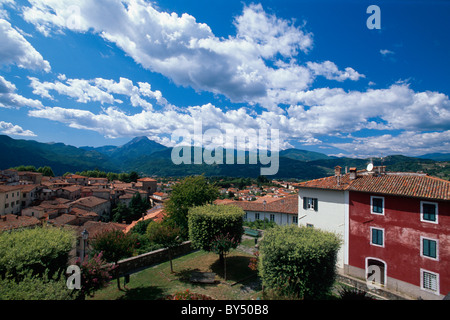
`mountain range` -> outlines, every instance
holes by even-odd
[[[260,175],[261,164],[248,164],[249,152],[236,152],[236,160],[240,157],[246,160],[244,164],[227,164],[225,158],[225,150],[223,164],[174,164],[171,159],[172,149],[162,145],[145,137],[137,137],[122,146],[82,147],[76,147],[60,143],[43,143],[31,140],[14,139],[4,135],[0,135],[0,170],[23,165],[32,165],[36,167],[50,166],[56,175],[61,175],[67,172],[78,172],[97,169],[107,172],[128,172],[135,171],[144,176],[183,176],[201,174],[208,176],[251,177],[256,177]],[[334,174],[334,166],[365,168],[369,162],[373,161],[374,165],[386,165],[388,171],[422,171],[446,178],[450,175],[450,154],[430,154],[417,157],[408,157],[400,155],[387,156],[383,158],[363,159],[340,157],[334,157],[321,153],[296,149],[288,149],[279,152],[279,169],[277,174],[270,177],[275,178],[314,179]],[[192,161],[195,152],[204,152],[202,148],[191,148]]]

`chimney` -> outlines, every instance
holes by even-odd
[[[352,167],[349,169],[350,173],[350,180],[353,180],[357,178],[357,168],[353,167]]]
[[[341,175],[341,168],[340,166],[336,166],[335,169],[335,176],[337,177]]]
[[[381,175],[385,174],[385,172],[386,166],[379,166],[375,167],[375,172],[377,175]]]

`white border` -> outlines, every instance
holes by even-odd
[[[429,223],[438,224],[438,215],[439,217],[438,203],[436,202],[425,201],[421,201],[420,204],[420,221],[423,222]],[[432,204],[436,206],[436,212],[435,217],[436,215],[436,221],[424,220],[423,217],[423,204]]]
[[[385,213],[385,198],[381,196],[371,196],[370,198],[370,202],[371,214],[382,215],[386,214]],[[372,200],[375,198],[378,198],[383,200],[382,213],[378,213],[373,211],[373,207],[372,202],[373,204]]]
[[[420,271],[420,289],[433,294],[440,295],[440,280],[439,273],[434,272],[424,269],[421,268]],[[424,272],[425,272],[436,275],[436,291],[431,290],[427,288],[424,288],[423,283]]]
[[[422,236],[420,236],[420,255],[421,257],[436,261],[439,261],[439,241],[438,239]],[[431,240],[436,242],[436,258],[431,257],[424,255],[423,254],[423,239]]]
[[[383,247],[384,249],[385,245],[385,240],[386,242],[385,234],[385,230],[384,228],[376,227],[370,227],[370,245],[378,247]],[[381,230],[383,233],[383,243],[382,245],[376,244],[375,245],[372,241],[372,230],[374,229]]]

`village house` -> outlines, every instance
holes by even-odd
[[[146,178],[141,178],[137,180],[137,183],[140,183],[139,187],[141,188],[139,189],[146,191],[148,195],[151,195],[157,191],[157,182],[156,180],[151,178],[145,177]]]
[[[19,214],[21,210],[21,192],[22,186],[18,185],[0,185],[0,215],[11,214]]]
[[[218,200],[214,203],[218,204],[231,205],[237,206],[243,209],[245,213],[244,220],[248,221],[263,220],[267,219],[268,220],[274,222],[279,225],[285,225],[298,224],[298,200],[297,196],[290,196],[288,197],[282,198],[262,197],[255,201],[236,201],[225,199],[227,200]]]
[[[19,184],[19,174],[17,170],[13,169],[5,169],[0,171],[0,184],[14,185]]]
[[[28,184],[26,185],[21,185],[21,195],[22,193],[21,200],[21,205],[22,209],[31,206],[38,198],[38,192],[41,188],[40,185],[36,184]]]
[[[168,199],[169,197],[170,196],[166,193],[160,192],[156,192],[151,196],[149,198],[150,202],[152,206],[155,206],[164,203],[164,201]]]
[[[38,172],[20,171],[18,172],[20,184],[21,183],[24,184],[26,183],[33,184],[41,184],[42,178],[43,178],[43,174]]]
[[[81,196],[81,188],[83,187],[76,185],[69,185],[71,186],[67,186],[60,189],[59,196],[73,201],[79,199]]]
[[[71,184],[76,184],[82,186],[87,186],[88,184],[89,179],[88,177],[74,174],[70,174],[72,175],[67,175],[65,178],[66,182],[70,183]]]
[[[338,258],[339,272],[364,280],[370,280],[380,287],[412,298],[433,299],[441,299],[450,292],[450,212],[450,182],[418,173],[386,172],[386,168],[382,166],[369,170],[358,170],[351,167],[349,173],[341,174],[341,167],[336,167],[334,176],[299,183],[299,224],[334,232],[342,237],[343,243]]]
[[[88,196],[90,197],[81,198],[72,202],[71,203],[71,207],[74,207],[82,209],[89,211],[94,212],[101,217],[109,217],[110,212],[111,208],[111,204],[109,200],[103,199],[93,196]]]

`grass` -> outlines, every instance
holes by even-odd
[[[168,262],[157,265],[131,275],[130,281],[122,291],[118,290],[114,280],[108,287],[96,293],[92,300],[114,300],[118,299],[131,300],[153,300],[188,289],[192,292],[209,296],[215,299],[224,300],[245,300],[254,299],[261,295],[261,287],[259,283],[256,271],[252,271],[248,266],[252,255],[237,249],[232,251],[226,258],[227,266],[227,281],[224,281],[223,269],[219,263],[219,257],[217,254],[200,251],[196,251],[173,260],[174,273],[170,273],[170,266]],[[213,284],[196,284],[189,282],[191,271],[212,272],[216,273],[216,282]]]

